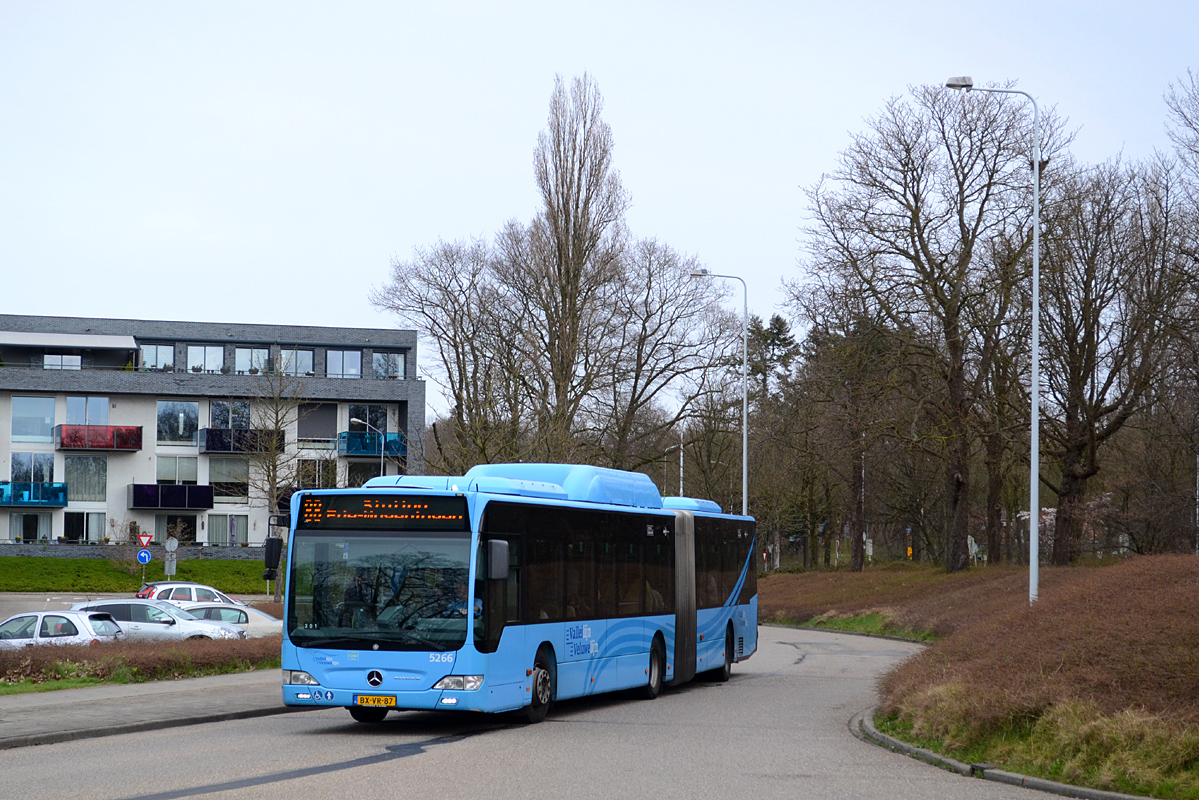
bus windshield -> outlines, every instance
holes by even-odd
[[[456,650],[464,645],[467,633],[467,588],[470,552],[470,532],[449,532],[374,530],[297,529],[292,553],[290,602],[287,611],[287,635],[296,646],[337,649]]]

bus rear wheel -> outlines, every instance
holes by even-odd
[[[347,709],[354,720],[360,723],[367,723],[372,724],[381,723],[387,715],[388,709],[384,708],[352,706]]]
[[[643,699],[652,700],[659,696],[662,688],[665,668],[665,658],[663,645],[660,639],[655,638],[651,649],[648,670],[648,680],[646,685],[640,689],[640,695]]]
[[[550,709],[553,699],[553,675],[547,654],[543,649],[537,653],[531,677],[531,702],[526,711],[526,718],[529,723],[538,723],[545,719]]]

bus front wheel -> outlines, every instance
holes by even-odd
[[[382,723],[388,712],[387,708],[363,707],[353,706],[348,708],[349,713],[354,720],[360,723]]]
[[[531,677],[531,702],[526,711],[526,716],[529,723],[538,723],[545,719],[550,709],[553,699],[553,674],[546,651],[540,650],[536,657]]]

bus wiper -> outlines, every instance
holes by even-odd
[[[361,647],[362,645],[367,644],[367,640],[354,637],[346,637],[341,637],[313,638],[297,637],[293,637],[292,641],[299,646],[304,647],[317,647],[333,645],[337,645]]]
[[[419,636],[403,629],[399,629],[394,632],[406,637],[411,641],[421,644],[440,651],[446,651],[446,647],[437,643]],[[386,633],[390,634],[393,632],[389,631]]]

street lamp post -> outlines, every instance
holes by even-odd
[[[947,88],[968,91],[974,90],[991,93],[1022,95],[1031,102],[1034,110],[1034,134],[1032,152],[1032,160],[1034,183],[1033,214],[1033,253],[1030,402],[1031,407],[1030,430],[1029,558],[1030,565],[1029,586],[1029,599],[1030,605],[1038,599],[1039,565],[1039,374],[1039,230],[1040,226],[1039,183],[1041,163],[1039,109],[1035,99],[1031,94],[1019,90],[975,87],[970,76],[951,77],[945,84]]]
[[[743,367],[742,382],[743,386],[742,443],[742,516],[748,516],[748,497],[747,493],[748,477],[748,458],[747,453],[748,433],[748,346],[748,295],[746,282],[738,276],[715,274],[704,268],[699,268],[691,271],[691,278],[697,278],[706,277],[727,279],[740,281],[743,286]]]
[[[385,435],[383,431],[362,419],[356,418],[350,418],[350,424],[361,424],[370,429],[376,431],[380,436],[380,477],[385,476],[385,464],[384,460],[385,450]]]

